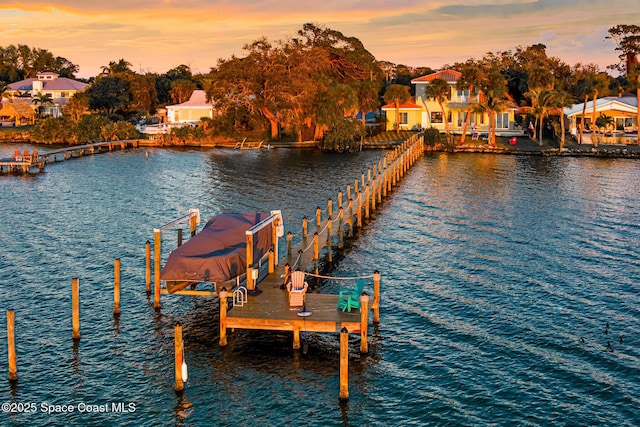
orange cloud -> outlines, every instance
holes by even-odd
[[[3,24],[0,35],[3,45],[22,44],[47,49],[80,65],[80,76],[87,77],[97,74],[102,66],[121,58],[131,62],[136,70],[162,72],[182,64],[190,65],[194,71],[207,72],[219,59],[241,54],[242,46],[264,36],[273,41],[295,35],[305,22],[313,22],[358,38],[377,59],[410,65],[422,65],[438,68],[445,64],[481,56],[487,52],[513,49],[516,45],[546,44],[550,55],[558,56],[571,65],[577,62],[598,62],[602,67],[618,61],[613,43],[603,41],[607,29],[617,24],[640,22],[640,7],[635,0],[617,0],[615,9],[608,0],[541,0],[521,2],[499,0],[435,1],[398,0],[394,2],[375,0],[364,2],[328,0],[312,3],[299,1],[267,0],[218,1],[214,0],[138,0],[113,0],[108,2],[30,0],[28,4],[21,2],[2,3],[0,10]]]

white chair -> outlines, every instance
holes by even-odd
[[[300,270],[296,270],[291,275],[291,280],[286,286],[289,293],[289,303],[290,307],[303,307],[305,304],[305,295],[308,288],[308,284],[305,280],[305,272]]]

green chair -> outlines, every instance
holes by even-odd
[[[364,279],[359,279],[356,283],[355,287],[352,291],[344,290],[339,291],[339,299],[337,309],[344,311],[351,312],[352,308],[359,309],[360,307],[360,296],[362,295],[366,283]]]

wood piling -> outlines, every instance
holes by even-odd
[[[348,400],[349,396],[348,383],[348,371],[349,349],[348,336],[349,336],[347,328],[343,327],[340,332],[340,372],[339,376],[340,380],[339,399],[342,400]]]
[[[183,346],[182,327],[179,323],[174,326],[174,351],[175,373],[175,379],[174,390],[178,392],[184,390],[184,381],[182,373],[183,357]]]
[[[114,262],[114,308],[113,312],[117,317],[120,313],[120,268],[121,266],[120,259],[116,258]]]
[[[73,278],[72,281],[72,338],[75,340],[79,340],[81,336],[80,335],[80,327],[79,304],[79,278]]]
[[[381,277],[380,273],[377,269],[374,273],[373,283],[374,281],[374,294],[372,306],[373,312],[373,321],[376,325],[380,323],[380,316],[379,312],[380,306],[380,281]]]
[[[227,331],[227,313],[228,309],[227,294],[228,296],[227,290],[223,288],[219,293],[220,315],[220,327],[219,346],[226,346],[227,344],[226,329]]]
[[[151,294],[151,246],[150,241],[146,240],[145,251],[145,256],[146,260],[145,264],[146,270],[145,280],[146,284],[146,290],[147,294]]]
[[[161,270],[161,229],[154,229],[154,308],[159,309],[161,308],[160,292],[161,284],[160,276]]]
[[[7,310],[7,332],[8,354],[8,379],[13,382],[17,381],[18,377],[17,372],[17,361],[15,347],[15,313],[13,309],[9,309],[11,310]]]
[[[360,333],[361,337],[360,342],[360,353],[364,354],[368,353],[368,317],[369,311],[368,304],[369,298],[366,294],[362,294],[360,298],[361,309],[360,310],[361,322]]]

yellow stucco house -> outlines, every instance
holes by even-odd
[[[202,118],[213,118],[214,110],[214,106],[212,102],[207,102],[206,97],[206,92],[203,90],[194,90],[188,101],[180,104],[170,105],[166,106],[167,114],[167,120],[169,124],[192,123],[197,123]]]
[[[411,83],[415,86],[415,99],[400,106],[400,129],[407,130],[417,130],[433,127],[445,133],[444,119],[448,121],[450,131],[454,134],[462,133],[469,105],[480,101],[482,95],[477,93],[469,94],[469,90],[459,90],[455,87],[462,74],[456,70],[447,69],[413,79]],[[516,104],[511,104],[505,112],[496,115],[496,135],[510,136],[523,134],[522,128],[515,123]],[[444,103],[445,115],[436,100],[426,96],[426,89],[429,83],[436,78],[444,79],[449,85],[449,95]],[[486,134],[489,129],[489,121],[487,113],[479,113],[471,112],[468,134],[472,135],[472,129],[478,134]],[[394,130],[396,118],[395,107],[390,103],[381,108],[386,113],[387,121],[387,130]]]

